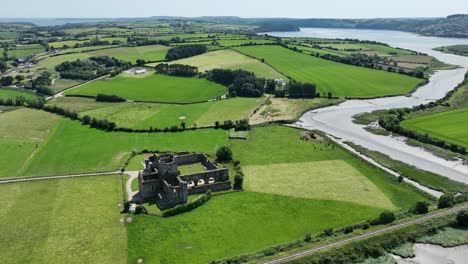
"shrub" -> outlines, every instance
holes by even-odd
[[[439,198],[438,207],[439,209],[443,208],[447,208],[451,207],[455,204],[455,200],[454,195],[450,193],[447,193],[443,195]]]
[[[385,211],[381,213],[379,217],[379,223],[382,224],[387,224],[392,222],[396,219],[394,214],[393,213],[388,211]]]
[[[217,150],[216,155],[217,161],[222,162],[228,162],[232,160],[232,152],[230,148],[226,146],[222,146]]]
[[[418,202],[417,202],[414,207],[411,211],[416,214],[426,214],[429,210],[428,206],[430,205],[426,202],[422,201]]]
[[[306,235],[304,239],[305,242],[310,242],[312,239],[312,237],[310,233],[306,234]]]
[[[235,176],[234,181],[234,189],[238,190],[242,190],[243,188],[243,179],[242,175],[241,175],[237,173]]]
[[[463,210],[458,213],[456,218],[457,222],[457,225],[460,227],[468,227],[468,211],[464,210]]]
[[[126,101],[125,99],[116,95],[115,95],[97,94],[96,99],[96,101],[103,102],[122,102]]]

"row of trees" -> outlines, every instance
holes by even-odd
[[[107,56],[101,56],[97,57],[92,57],[87,60],[81,60],[79,59],[73,62],[64,62],[56,66],[55,68],[60,74],[62,78],[73,79],[86,80],[90,80],[109,74],[112,76],[114,76],[118,74],[124,70],[128,69],[132,66],[130,62],[121,61],[115,58],[111,58]]]
[[[236,131],[246,131],[250,130],[250,126],[248,122],[248,119],[244,119],[233,122],[232,120],[227,120],[222,123],[221,123],[218,121],[215,122],[215,128],[217,129],[219,128],[227,130],[233,129]]]
[[[197,45],[183,45],[171,48],[166,55],[166,60],[170,61],[179,59],[186,58],[202,54],[207,52],[208,48],[204,45],[200,45],[196,44]]]
[[[161,63],[163,64],[158,64],[155,68],[158,73],[174,76],[189,77],[193,77],[197,75],[198,75],[198,68],[193,66],[180,64],[171,64]]]

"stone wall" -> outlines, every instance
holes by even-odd
[[[188,190],[188,195],[205,193],[209,190],[211,190],[213,192],[226,190],[230,190],[231,188],[231,182],[229,181],[225,181],[227,182],[218,182],[211,184],[207,184],[200,186],[196,186],[193,188],[189,188]]]

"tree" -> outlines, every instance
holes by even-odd
[[[5,86],[9,86],[13,84],[14,78],[11,76],[4,76],[6,77],[1,77],[0,80],[0,85]]]
[[[421,201],[416,203],[412,211],[416,214],[425,214],[429,211],[428,204],[427,202]]]
[[[305,242],[310,242],[312,239],[312,237],[310,233],[306,234],[306,235],[304,239]]]
[[[243,188],[243,179],[242,175],[238,174],[236,174],[234,180],[234,189],[238,190],[242,190]]]
[[[6,63],[7,62],[1,61],[0,62],[0,72],[2,72],[8,69],[8,67]]]
[[[468,212],[467,210],[463,210],[458,213],[456,218],[457,222],[457,225],[461,227],[468,227]]]
[[[18,75],[14,78],[18,81],[22,81],[25,80],[25,76],[21,75]]]
[[[142,59],[137,59],[136,62],[137,66],[144,66],[146,63],[146,61]]]
[[[232,152],[230,148],[226,146],[223,146],[219,148],[216,153],[217,161],[222,162],[228,162],[232,160]]]
[[[394,214],[393,213],[388,211],[385,211],[381,213],[379,217],[379,223],[382,224],[387,224],[392,222],[396,219]]]
[[[451,207],[455,204],[455,200],[454,195],[450,193],[447,193],[443,195],[439,198],[438,207],[439,208],[447,208]]]

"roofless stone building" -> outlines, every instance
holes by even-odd
[[[176,155],[172,153],[155,154],[144,161],[145,169],[140,171],[138,179],[140,196],[144,202],[156,202],[161,209],[164,209],[188,202],[188,196],[194,194],[204,193],[208,190],[215,191],[219,191],[231,189],[231,183],[229,179],[229,172],[228,168],[218,168],[217,164],[209,160],[205,154],[186,154]],[[181,169],[191,171],[185,174],[181,174]]]

